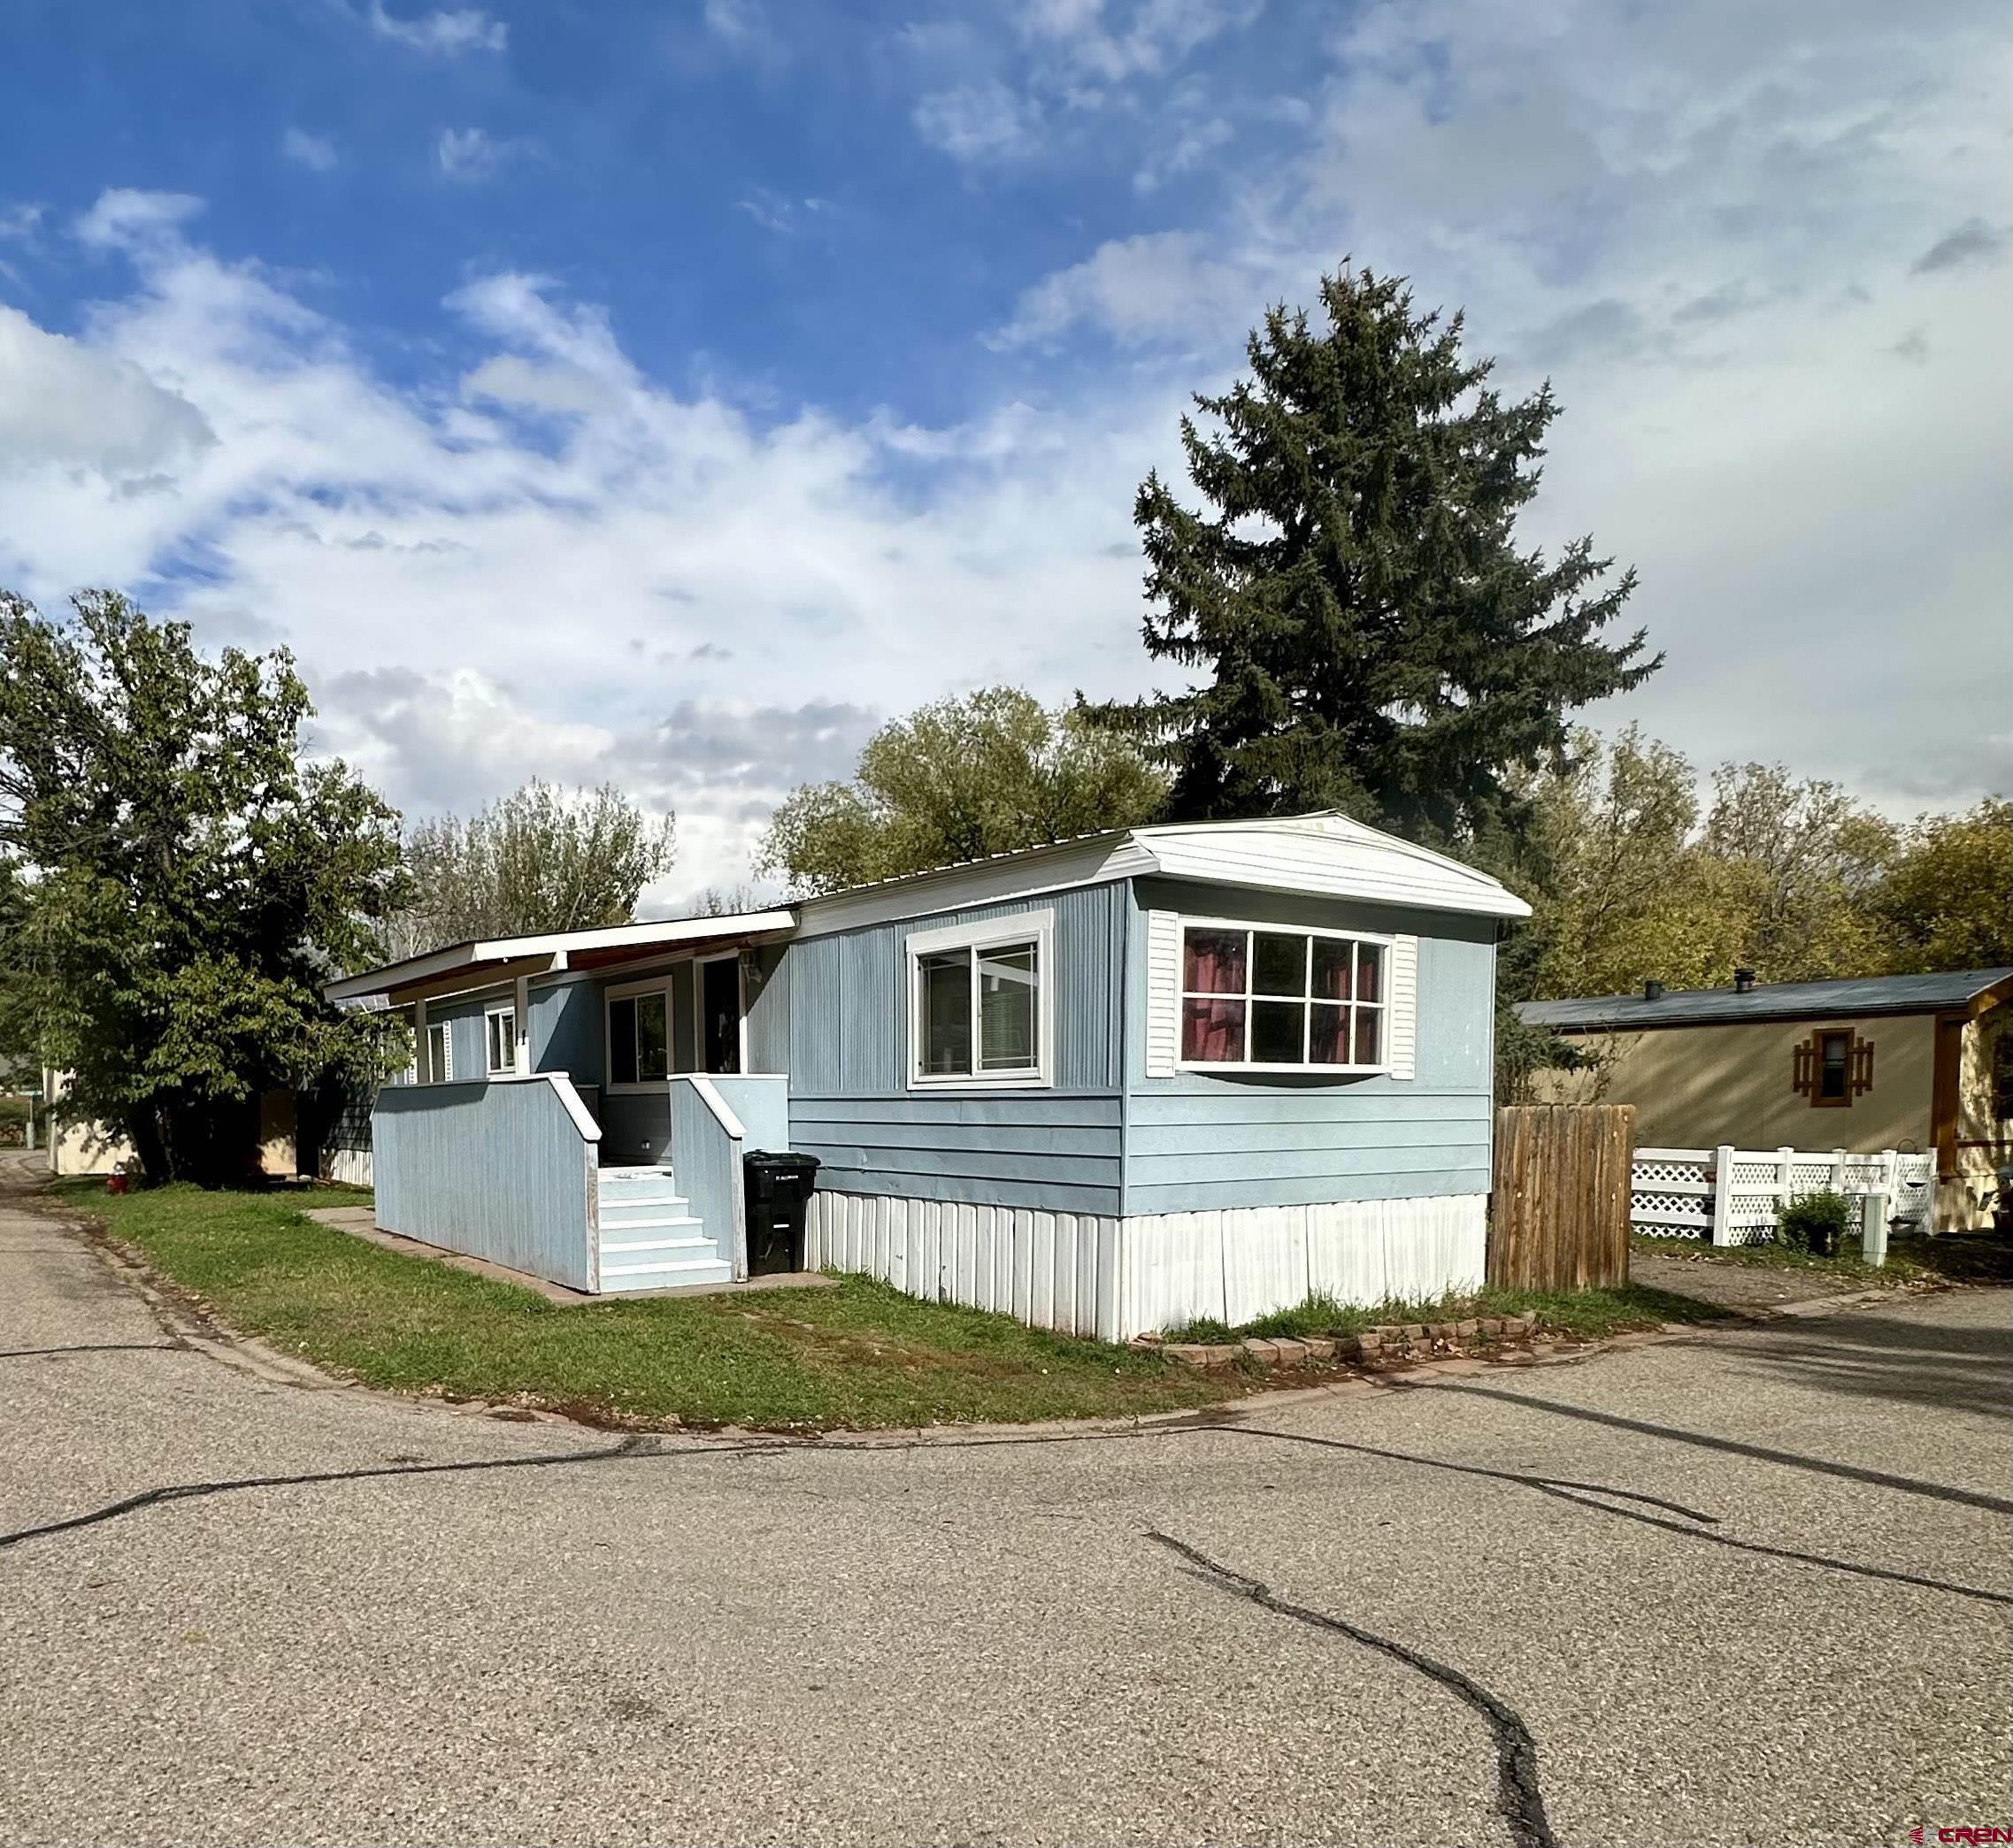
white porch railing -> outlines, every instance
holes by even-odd
[[[1825,1190],[1848,1196],[1883,1193],[1894,1220],[1925,1225],[1930,1220],[1935,1176],[1933,1155],[1886,1150],[1875,1154],[1794,1150],[1751,1151],[1724,1146],[1712,1149],[1640,1147],[1634,1152],[1632,1181],[1632,1230],[1658,1235],[1702,1237],[1721,1246],[1763,1242],[1773,1235],[1779,1202]]]

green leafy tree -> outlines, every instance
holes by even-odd
[[[1578,734],[1568,765],[1531,779],[1525,792],[1533,814],[1526,890],[1536,914],[1522,937],[1528,996],[1624,993],[1653,978],[1675,989],[1723,985],[1743,965],[1771,982],[1874,973],[1886,967],[1890,949],[1871,902],[1895,851],[1894,829],[1831,782],[1796,779],[1782,765],[1723,765],[1712,777],[1713,801],[1702,810],[1697,771],[1683,755],[1629,728],[1609,745],[1589,732]]]
[[[611,784],[590,790],[566,790],[535,779],[465,821],[450,815],[431,819],[411,831],[404,847],[415,901],[386,932],[384,953],[393,958],[473,938],[595,928],[630,922],[643,888],[670,868],[674,856],[674,817],[652,817]]]
[[[0,594],[0,847],[8,881],[0,922],[0,1043],[73,1074],[73,1106],[118,1128],[137,1148],[149,1177],[218,1182],[242,1174],[253,1143],[258,1098],[268,1088],[367,1087],[405,1056],[402,1030],[384,1016],[337,1011],[320,999],[324,981],[369,961],[378,924],[402,900],[396,814],[339,763],[303,763],[299,730],[313,709],[288,654],[199,656],[186,625],[152,622],[119,594],[96,591],[76,598],[73,617],[50,621],[19,597]]]
[[[1961,816],[1923,816],[1904,834],[1900,851],[1871,899],[1871,907],[1885,932],[1890,965],[1897,973],[2013,966],[2013,800],[1991,795]]]
[[[1048,711],[1024,691],[999,686],[932,704],[881,728],[863,748],[853,781],[801,786],[776,811],[757,856],[758,870],[780,876],[799,894],[814,893],[1151,820],[1164,801],[1165,783],[1130,743],[1090,722],[1080,710]]]
[[[1154,473],[1140,487],[1134,514],[1149,563],[1144,640],[1149,655],[1211,676],[1191,691],[1093,709],[1101,720],[1144,742],[1173,773],[1172,814],[1181,819],[1261,816],[1334,807],[1410,838],[1456,848],[1523,824],[1516,775],[1564,759],[1568,711],[1640,684],[1662,658],[1644,658],[1641,633],[1613,646],[1600,639],[1634,588],[1633,571],[1608,582],[1609,564],[1582,538],[1552,558],[1517,547],[1514,522],[1536,492],[1547,431],[1559,410],[1548,389],[1508,403],[1488,383],[1494,362],[1463,354],[1463,318],[1416,314],[1403,281],[1345,268],[1319,284],[1324,326],[1283,306],[1271,310],[1248,342],[1250,377],[1195,403],[1214,427],[1181,421],[1188,472],[1207,509],[1193,511]]]

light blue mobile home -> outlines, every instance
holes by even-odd
[[[1321,1289],[1354,1301],[1435,1293],[1481,1279],[1489,1170],[1495,935],[1524,903],[1476,870],[1335,816],[1120,831],[748,914],[462,945],[333,985],[335,999],[411,1009],[416,1054],[407,1082],[380,1093],[371,1137],[380,1224],[598,1292],[712,1282],[746,1273],[740,1160],[749,1150],[792,1148],[821,1162],[807,1230],[811,1265],[878,1275],[914,1294],[1001,1310],[1033,1323],[1120,1338],[1205,1314],[1239,1322]]]

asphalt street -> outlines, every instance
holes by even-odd
[[[1926,1828],[2012,1824],[2008,1708],[2013,1606],[2013,1335],[2005,1292],[1968,1291],[1545,1366],[1254,1399],[1229,1415],[1133,1429],[826,1439],[616,1438],[261,1378],[195,1346],[78,1238],[0,1200],[0,1843],[800,1843],[1893,1844]]]

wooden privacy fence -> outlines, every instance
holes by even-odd
[[[1631,1216],[1636,1231],[1660,1236],[1694,1236],[1721,1246],[1763,1242],[1773,1237],[1779,1203],[1825,1190],[1850,1197],[1875,1193],[1886,1196],[1895,1221],[1927,1226],[1936,1172],[1933,1155],[1888,1149],[1873,1154],[1844,1151],[1746,1150],[1723,1145],[1716,1148],[1644,1148],[1634,1151]]]
[[[1487,1277],[1492,1285],[1539,1290],[1567,1290],[1617,1285],[1627,1282],[1634,1108],[1626,1105],[1507,1107],[1497,1112]]]

